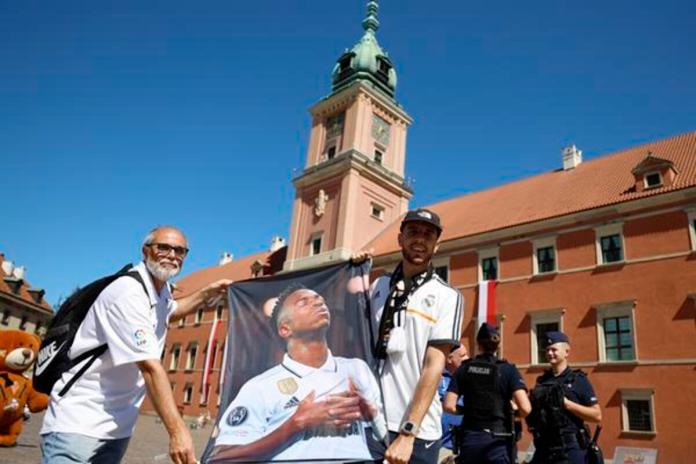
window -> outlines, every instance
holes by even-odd
[[[224,306],[223,304],[218,304],[216,308],[216,317],[219,321],[220,320],[223,318],[223,314]]]
[[[210,359],[208,364],[210,367],[211,372],[214,368],[216,359],[218,343],[214,342],[213,348],[210,352],[211,359]]]
[[[210,390],[210,384],[205,385],[205,391],[201,393],[200,403],[201,405],[205,405],[208,403]]]
[[[189,347],[188,351],[188,355],[186,365],[186,370],[193,370],[195,367],[197,353],[198,347],[198,343],[194,342]]]
[[[172,346],[171,353],[170,362],[169,366],[169,370],[176,370],[178,367],[181,350],[181,345],[179,344],[175,344]]]
[[[645,174],[644,179],[644,185],[646,189],[659,187],[663,185],[661,173],[657,172],[653,172]]]
[[[635,305],[633,301],[621,302],[604,304],[597,307],[597,327],[600,362],[616,362],[635,361],[637,357],[637,352],[634,320]]]
[[[690,209],[686,210],[688,221],[688,225],[691,247],[691,251],[696,251],[696,209]]]
[[[631,329],[631,322],[629,316],[623,316],[619,317],[608,317],[603,320],[606,355],[607,361],[614,361],[631,360],[635,359],[633,347]]]
[[[312,256],[317,255],[321,253],[322,237],[320,236],[315,236],[315,237],[311,239],[310,246],[310,256]]]
[[[530,336],[531,356],[531,364],[537,365],[546,363],[546,353],[545,346],[546,334],[550,331],[554,331],[563,330],[562,322],[565,309],[550,309],[531,312],[529,313],[531,324]]]
[[[181,317],[178,322],[178,327],[181,328],[185,326],[185,317]]]
[[[331,146],[327,151],[327,159],[330,160],[334,158],[336,153],[336,146]]]
[[[375,150],[374,155],[374,162],[377,164],[381,165],[383,161],[383,155],[382,151],[378,150]]]
[[[203,307],[199,307],[196,312],[194,322],[196,325],[200,324],[203,319],[203,315],[204,311]]]
[[[26,316],[22,316],[18,327],[20,331],[21,330],[26,330],[27,318]]]
[[[612,235],[601,237],[602,263],[608,263],[622,261],[623,257],[621,242],[621,236],[618,234],[612,234]]]
[[[608,264],[624,261],[624,248],[623,241],[622,224],[611,224],[609,225],[596,228],[596,242],[597,264]]]
[[[183,400],[184,404],[189,404],[192,402],[193,394],[193,384],[189,383],[188,382],[185,386],[184,391],[184,396]]]
[[[35,326],[34,331],[35,334],[42,335],[42,329],[43,329],[41,321],[38,321]]]
[[[376,219],[383,220],[384,216],[384,207],[381,206],[374,203],[372,203],[371,206],[371,216]]]
[[[538,239],[533,241],[533,247],[534,251],[533,258],[533,275],[555,272],[557,271],[556,248],[556,236]]]
[[[622,411],[622,432],[655,433],[653,395],[653,390],[649,389],[621,389]]]
[[[225,344],[223,343],[220,349],[219,363],[218,368],[219,369],[221,370],[223,367],[223,362],[225,355],[224,357]]]
[[[481,266],[482,280],[496,280],[498,276],[497,269],[497,257],[488,257],[490,258],[485,258],[481,260]]]
[[[6,309],[3,314],[2,320],[0,322],[3,325],[7,325],[9,324],[10,312],[8,309]]]
[[[434,258],[432,264],[433,264],[434,272],[437,275],[445,282],[449,282],[449,271],[450,257],[445,257],[443,258]]]

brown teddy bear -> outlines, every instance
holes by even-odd
[[[31,380],[22,375],[34,362],[41,343],[38,336],[19,330],[0,330],[0,447],[6,447],[15,446],[18,437],[22,430],[23,424],[23,412],[26,405],[31,412],[38,412],[47,408],[49,397],[34,390]]]

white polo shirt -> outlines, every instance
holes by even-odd
[[[136,362],[151,359],[159,360],[164,346],[168,319],[176,307],[168,285],[164,286],[159,296],[143,262],[134,267],[140,274],[148,290],[147,296],[141,284],[133,278],[125,276],[117,279],[104,289],[92,306],[76,335],[69,354],[73,358],[86,351],[106,343],[108,348],[73,385],[63,398],[59,397],[57,393],[82,365],[82,362],[66,373],[54,385],[49,404],[40,433],[61,432],[81,434],[101,439],[118,439],[131,436],[137,419],[138,411],[145,394],[145,383]]]
[[[431,345],[459,345],[463,312],[463,298],[459,292],[434,274],[431,279],[419,287],[409,297],[405,314],[401,313],[401,326],[405,330],[406,342],[405,351],[395,354],[388,354],[381,377],[381,383],[383,388],[387,426],[390,431],[398,432],[403,422],[420,377],[427,347]],[[441,423],[442,407],[439,397],[435,394],[433,400],[420,425],[417,438],[430,441],[439,439],[442,435]],[[371,291],[371,303],[374,333],[378,333],[381,317],[389,292],[390,275],[383,275],[373,283]],[[395,324],[400,319],[395,316]]]
[[[219,432],[214,445],[242,445],[252,443],[277,429],[295,413],[298,405],[311,391],[315,391],[315,401],[320,401],[328,395],[348,391],[350,378],[363,397],[378,407],[381,403],[378,383],[367,365],[362,359],[333,357],[330,352],[327,361],[318,369],[293,361],[286,353],[282,363],[247,381],[222,416],[219,423]],[[292,443],[273,456],[273,460],[302,460],[325,459],[366,460],[370,459],[365,436],[365,423],[358,421],[347,432],[328,426],[316,427],[299,434]]]

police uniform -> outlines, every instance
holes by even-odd
[[[516,390],[526,390],[526,386],[515,365],[499,359],[492,353],[484,353],[463,362],[455,373],[453,380],[450,384],[449,391],[465,397],[463,418],[460,430],[459,449],[457,463],[482,463],[509,464],[512,444],[512,414],[510,402]],[[481,340],[483,331],[497,334],[497,328],[484,323],[476,339]]]
[[[215,447],[223,445],[245,445],[260,439],[279,427],[295,413],[300,402],[311,392],[315,392],[315,401],[320,401],[329,395],[347,391],[351,380],[364,399],[379,407],[380,403],[380,394],[376,379],[366,363],[362,359],[335,357],[330,353],[324,365],[316,369],[293,360],[285,353],[282,363],[251,379],[244,384],[219,421],[219,433],[215,440]],[[311,428],[298,435],[281,450],[272,456],[272,460],[311,460],[315,459],[370,460],[370,455],[366,442],[365,423],[357,421],[348,429],[340,429],[327,425]]]
[[[586,464],[586,450],[589,439],[583,420],[561,406],[556,413],[545,413],[545,418],[551,418],[549,424],[541,425],[539,417],[540,410],[548,406],[544,404],[535,404],[535,389],[542,387],[551,388],[555,385],[561,385],[564,397],[583,406],[595,406],[598,401],[592,386],[584,372],[568,367],[556,377],[551,369],[547,370],[537,379],[535,388],[532,392],[533,410],[527,421],[531,427],[539,428],[541,433],[535,433],[534,441],[536,450],[531,463],[538,464],[557,463]],[[547,346],[554,343],[563,342],[568,343],[568,337],[561,332],[550,332],[547,336]],[[562,453],[558,453],[556,447],[561,448]]]

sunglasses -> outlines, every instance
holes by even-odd
[[[146,245],[154,248],[157,254],[162,255],[169,255],[173,250],[175,256],[183,258],[188,254],[189,250],[188,248],[181,246],[175,246],[164,243],[150,243]]]

